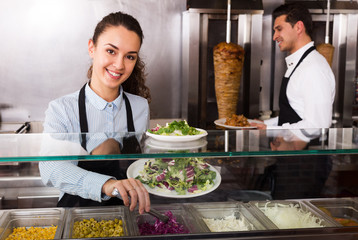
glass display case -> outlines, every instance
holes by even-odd
[[[356,128],[307,129],[303,130],[271,130],[239,129],[224,129],[203,131],[199,136],[186,137],[178,136],[164,136],[154,137],[144,133],[132,133],[140,142],[141,153],[120,154],[108,149],[95,156],[96,150],[110,139],[115,139],[120,150],[125,133],[116,133],[76,134],[0,134],[0,189],[1,205],[0,224],[16,209],[26,209],[26,212],[38,209],[55,209],[60,190],[42,185],[37,163],[44,161],[100,161],[117,160],[128,176],[137,177],[147,161],[151,160],[181,162],[193,159],[216,175],[214,180],[203,187],[198,187],[192,191],[185,191],[179,194],[172,190],[146,187],[150,193],[152,207],[164,214],[171,210],[178,222],[183,224],[188,232],[181,234],[173,234],[141,236],[137,224],[144,221],[154,222],[149,215],[138,215],[138,211],[130,212],[123,206],[118,206],[118,213],[127,213],[121,217],[126,220],[126,235],[116,239],[302,239],[358,239],[358,226],[354,226],[358,219],[358,136]],[[72,213],[81,213],[80,218],[85,218],[85,213],[101,212],[105,215],[106,208],[96,207],[91,209],[66,208],[61,220],[62,235],[62,239],[70,239],[71,225],[78,216]],[[272,208],[276,211],[274,216],[279,216],[286,207],[291,212],[283,214],[285,222],[300,218],[298,214],[304,215],[319,225],[314,227],[296,223],[286,228],[281,228],[279,224],[265,215],[263,209]],[[204,219],[218,220],[213,224],[243,224],[248,226],[244,230],[240,229],[211,231],[210,226]],[[89,153],[81,147],[82,137],[86,138]],[[344,220],[351,221],[346,227]],[[26,223],[30,221],[19,221]]]

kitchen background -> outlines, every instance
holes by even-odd
[[[147,66],[147,83],[152,92],[151,119],[170,118],[186,118],[192,125],[210,128],[217,117],[217,112],[213,84],[212,47],[221,41],[225,41],[226,21],[226,1],[176,0],[35,0],[6,0],[0,2],[0,30],[1,34],[0,61],[0,114],[2,122],[40,122],[44,120],[44,113],[50,100],[78,90],[87,80],[86,74],[91,62],[87,52],[87,41],[92,36],[95,25],[107,14],[119,10],[130,14],[137,18],[143,29],[145,38],[141,51],[141,55]],[[242,113],[252,119],[278,110],[277,96],[282,75],[285,70],[284,58],[285,54],[276,49],[272,37],[272,10],[286,1],[280,0],[232,0],[232,40],[244,46],[246,53],[238,109],[238,114]],[[356,0],[331,1],[330,32],[330,41],[336,48],[332,67],[337,80],[337,93],[334,109],[334,114],[337,124],[351,126],[355,108],[357,72],[357,48],[358,4]],[[310,8],[315,24],[316,43],[324,42],[327,1],[302,1]]]
[[[50,100],[78,90],[87,80],[86,73],[91,63],[87,50],[88,40],[92,37],[95,26],[104,16],[111,12],[122,11],[130,14],[136,17],[142,26],[144,33],[144,41],[141,51],[141,55],[147,64],[148,84],[152,92],[152,118],[180,116],[181,62],[181,13],[186,10],[186,0],[180,0],[171,1],[165,0],[136,0],[132,1],[100,0],[28,0],[0,1],[0,30],[1,34],[0,61],[0,84],[1,88],[0,101],[3,107],[9,106],[8,110],[3,110],[2,118],[5,123],[6,118],[33,121],[44,121],[44,113]]]
[[[41,126],[49,101],[63,95],[78,90],[86,81],[87,70],[91,63],[87,51],[87,43],[98,21],[108,13],[120,10],[136,16],[142,26],[145,37],[141,52],[141,56],[147,64],[148,84],[152,92],[151,119],[186,118],[195,126],[210,128],[217,117],[216,103],[213,87],[212,47],[221,41],[225,41],[226,21],[226,0],[75,0],[1,0],[0,5],[0,30],[1,36],[0,59],[0,113],[2,122],[1,131],[6,122],[28,122]],[[278,111],[277,96],[282,75],[285,71],[284,54],[279,51],[272,40],[272,9],[285,2],[281,0],[232,0],[232,40],[243,46],[246,52],[238,109],[238,113],[242,113],[251,118]],[[264,157],[211,158],[213,165],[228,164],[220,170],[226,182],[222,187],[235,185],[238,191],[230,191],[231,199],[235,199],[241,190],[267,190],[276,199],[304,197],[304,191],[312,186],[312,192],[317,193],[314,182],[316,172],[323,173],[326,169],[318,165],[322,162],[298,155],[283,158],[274,166],[275,159]],[[330,41],[336,47],[332,66],[337,82],[337,93],[334,109],[334,117],[338,124],[352,125],[356,105],[358,6],[357,1],[332,1],[330,23]],[[58,201],[59,189],[44,186],[40,177],[37,162],[13,162],[0,163],[0,208],[6,209],[19,208],[54,207]],[[356,178],[358,169],[358,158],[348,155],[333,156],[332,170],[329,174],[322,197],[344,197],[357,196]],[[25,134],[18,138],[16,134],[2,134],[0,138],[0,156],[21,154],[26,157],[26,148],[37,153],[39,145],[36,134]],[[317,43],[323,42],[325,33],[326,1],[305,1],[313,15]],[[336,139],[328,139],[340,143],[347,134],[350,141],[343,144],[352,144],[353,130],[347,127]],[[239,138],[236,134],[237,146],[245,146],[249,131],[243,131]],[[222,202],[226,195],[214,193],[208,199]],[[272,185],[272,174],[275,170],[277,175],[276,190]],[[35,129],[32,124],[31,132],[41,132],[41,127]],[[248,148],[252,149],[258,146],[249,142]],[[338,149],[352,146],[332,146]],[[257,181],[261,185],[262,189],[257,188]]]

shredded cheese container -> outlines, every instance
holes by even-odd
[[[310,207],[302,201],[276,200],[274,201],[253,201],[249,203],[255,209],[255,214],[261,218],[265,218],[265,217],[280,229],[290,229],[313,228],[333,227],[340,226],[330,219],[319,213]]]
[[[19,209],[9,210],[5,212],[1,218],[1,226],[0,228],[2,231],[0,239],[2,240],[9,239],[27,239],[27,236],[31,236],[32,238],[36,238],[36,236],[41,236],[42,239],[61,239],[62,234],[64,226],[65,214],[66,212],[64,208],[38,208],[36,209]],[[17,233],[17,237],[13,238],[13,232]]]
[[[255,216],[251,214],[249,209],[241,202],[210,202],[212,203],[188,204],[188,206],[191,210],[190,212],[197,218],[197,222],[200,223],[205,232],[220,232],[243,231],[247,231],[264,230],[268,229],[269,222],[262,222],[258,220]],[[275,228],[273,225],[271,228]]]

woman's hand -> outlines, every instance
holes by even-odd
[[[111,138],[109,139],[108,139],[92,150],[91,155],[103,155],[116,154],[120,154],[120,147],[119,143],[115,139]]]
[[[139,214],[143,214],[145,210],[147,213],[150,209],[150,200],[148,192],[143,185],[139,180],[132,178],[127,179],[119,180],[109,179],[102,187],[102,192],[111,197],[116,197],[111,194],[116,187],[123,200],[125,206],[129,206],[132,212],[136,206],[138,201]],[[130,202],[128,196],[132,197]]]

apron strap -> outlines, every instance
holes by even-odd
[[[309,53],[316,49],[315,46],[310,47],[308,50],[307,49],[300,59],[295,67],[291,73],[288,78],[290,78],[294,72],[300,64],[305,58]]]
[[[85,97],[85,91],[86,83],[81,89],[79,93],[78,105],[79,109],[79,117],[81,132],[81,145],[84,149],[88,150],[86,148],[86,134],[82,134],[88,132],[88,123],[86,114]],[[125,102],[127,119],[127,131],[130,132],[135,132],[135,130],[133,118],[132,111],[129,99],[128,98],[124,92],[123,93],[123,97]]]
[[[127,122],[127,131],[130,132],[135,132],[135,129],[133,120],[132,109],[128,98],[123,91],[123,97],[125,101],[126,108]]]
[[[85,91],[86,83],[81,89],[79,93],[78,105],[79,109],[79,117],[81,132],[81,140],[82,138],[81,145],[82,147],[87,150],[86,147],[86,134],[82,134],[88,132],[88,125],[86,113],[85,98]]]
[[[290,78],[300,64],[310,52],[311,52],[316,48],[313,46],[306,50],[289,76],[290,77],[283,77],[280,90],[279,99],[279,105],[280,109],[278,125],[281,126],[285,123],[289,122],[290,124],[298,122],[302,120],[301,118],[291,106],[289,103],[287,95],[287,86],[290,79]]]

